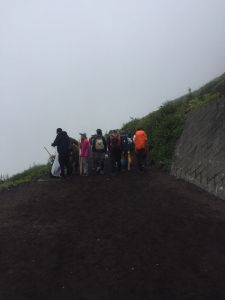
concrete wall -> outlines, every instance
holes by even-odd
[[[182,135],[179,140],[176,147],[174,159],[171,170],[172,175],[184,179],[197,185],[211,193],[225,199],[225,96],[215,101],[207,104],[190,112],[187,117]]]

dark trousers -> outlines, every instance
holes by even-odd
[[[136,150],[136,156],[138,168],[141,172],[142,171],[144,166],[146,165],[146,150],[144,149],[139,149],[141,150]]]
[[[61,170],[61,176],[64,177],[65,177],[65,167],[67,171],[67,175],[70,176],[72,175],[72,168],[69,156],[69,154],[65,153],[59,153],[59,162]]]
[[[104,169],[105,153],[106,152],[95,152],[95,158],[96,168],[97,172],[103,171]]]
[[[128,169],[128,151],[126,150],[124,150],[122,154],[122,168],[126,170]]]
[[[114,149],[116,150],[112,150],[110,154],[111,158],[111,166],[112,172],[116,172],[116,170],[120,172],[121,170],[121,150],[119,149]]]

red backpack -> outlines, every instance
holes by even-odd
[[[121,149],[121,142],[120,135],[118,134],[113,133],[110,137],[110,149]]]

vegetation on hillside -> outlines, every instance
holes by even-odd
[[[186,114],[190,111],[211,101],[218,99],[220,95],[225,95],[225,73],[223,75],[215,79],[193,93],[189,89],[189,93],[177,99],[165,103],[157,110],[140,119],[134,119],[122,126],[122,131],[134,133],[139,128],[143,128],[148,133],[151,152],[151,159],[153,162],[163,164],[166,169],[169,170],[171,165],[176,143],[182,132]]]
[[[172,101],[168,101],[161,106],[158,110],[151,113],[140,119],[136,118],[123,125],[122,131],[133,133],[139,128],[143,128],[148,133],[149,139],[149,144],[151,151],[151,159],[153,162],[162,164],[169,171],[172,161],[172,159],[176,143],[182,132],[186,115],[189,111],[216,99],[221,95],[225,95],[225,72],[223,75],[215,79],[196,91],[192,92],[189,89],[189,93],[179,98]],[[0,176],[0,189],[9,188],[19,184],[29,182],[44,177],[49,174],[50,167],[49,163],[45,165],[36,165],[26,170],[11,177],[4,176]]]
[[[35,165],[24,171],[13,176],[9,177],[6,176],[6,177],[1,176],[0,179],[0,190],[3,189],[12,187],[22,183],[24,183],[39,179],[40,178],[49,174],[49,168],[50,170],[49,164],[45,164],[47,165]]]

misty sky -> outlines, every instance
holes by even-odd
[[[186,93],[189,87],[194,90],[215,77],[225,72],[225,0],[71,0],[0,0],[0,120],[1,132],[0,155],[0,174],[12,174],[21,171],[35,163],[45,163],[49,157],[42,147],[47,146],[51,152],[55,151],[50,145],[54,139],[56,127],[62,127],[71,136],[77,138],[79,132],[84,131],[91,135],[98,127],[107,130],[120,127],[132,117],[141,117],[154,110],[167,100],[173,99]]]

